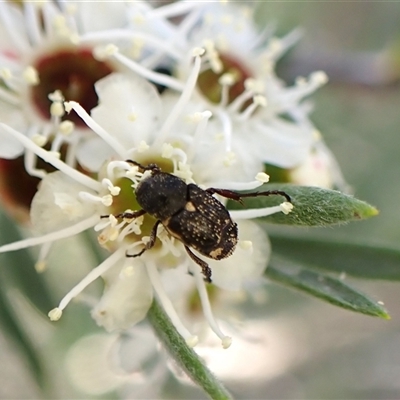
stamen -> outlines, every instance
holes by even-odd
[[[201,1],[200,3],[189,1],[182,1],[184,2],[170,3],[156,8],[151,11],[151,18],[159,18],[166,19],[170,18],[175,17],[188,12],[200,7]]]
[[[47,264],[46,259],[53,243],[51,242],[47,242],[42,245],[40,251],[38,260],[35,264],[35,270],[39,273],[40,273],[44,272],[47,266]]]
[[[231,86],[235,84],[235,76],[231,73],[224,73],[219,79],[219,83],[221,86],[221,95],[220,106],[225,108],[229,101],[229,90]]]
[[[94,42],[103,43],[111,40],[114,42],[118,42],[122,40],[134,41],[135,42],[141,41],[150,47],[161,50],[170,57],[176,60],[180,60],[182,57],[182,53],[174,48],[173,43],[166,43],[165,39],[159,38],[145,32],[135,32],[122,29],[112,29],[110,30],[106,30],[95,32],[90,32],[86,33],[80,37],[80,44],[84,43],[93,44]],[[116,45],[113,49],[107,46],[98,46],[94,51],[95,58],[104,59],[115,54]]]
[[[37,6],[30,2],[26,2],[24,5],[25,24],[27,28],[28,36],[32,41],[33,45],[35,46],[41,43],[42,37],[41,33],[39,20],[37,10]]]
[[[95,203],[100,203],[106,206],[111,206],[113,202],[113,198],[112,195],[110,195],[98,196],[91,193],[85,192],[81,191],[83,192],[79,192],[79,198],[85,201]]]
[[[5,31],[9,34],[12,41],[15,46],[20,54],[29,54],[30,50],[29,45],[26,39],[22,34],[21,29],[16,29],[15,24],[15,19],[10,11],[13,11],[11,6],[5,2],[0,2],[0,20],[2,21],[2,25]]]
[[[192,142],[187,152],[186,152],[189,163],[195,157],[198,146],[199,139],[204,136],[208,123],[208,122],[212,115],[212,112],[208,110],[202,112],[198,112],[192,115],[193,122],[197,123],[197,125],[193,138]]]
[[[141,233],[141,225],[143,224],[144,218],[143,216],[136,218],[127,224],[120,232],[118,240],[121,241],[128,235],[131,233],[138,235],[142,234]]]
[[[22,76],[26,83],[33,86],[39,84],[39,77],[38,72],[33,66],[29,66],[25,68],[22,74]]]
[[[76,181],[84,185],[93,190],[97,191],[101,190],[101,184],[97,181],[69,166],[49,152],[36,145],[33,141],[21,133],[17,131],[3,123],[0,123],[0,129],[1,129],[17,139],[26,149],[30,150],[36,154],[45,161],[49,163]]]
[[[285,202],[280,205],[269,207],[255,209],[239,210],[231,210],[230,213],[231,217],[235,220],[247,219],[251,219],[256,218],[268,216],[280,212],[282,212],[286,214],[290,212],[293,207],[292,203]],[[286,203],[292,205],[291,209]]]
[[[26,150],[24,154],[24,166],[27,173],[32,176],[35,177],[42,179],[47,175],[46,171],[42,169],[38,169],[35,167],[37,159],[37,157],[35,153],[29,150]]]
[[[293,204],[289,202],[284,202],[280,204],[281,211],[286,215],[290,213],[293,209]]]
[[[150,147],[143,139],[139,144],[137,148],[137,151],[140,153],[144,152],[150,148]]]
[[[124,161],[112,161],[108,163],[107,168],[107,175],[110,179],[111,180],[115,180],[117,177],[114,171],[117,169],[124,171],[130,171],[133,169],[138,170],[138,166],[132,166],[128,163]]]
[[[80,104],[74,101],[64,103],[67,113],[72,109],[79,115],[89,128],[90,128],[101,138],[123,159],[127,158],[126,156],[126,152],[123,146],[112,136],[103,128],[97,123],[94,120],[86,111]]]
[[[169,318],[179,333],[185,340],[188,346],[193,347],[198,343],[198,337],[191,334],[182,323],[162,285],[158,270],[155,264],[149,260],[146,263],[146,265],[149,277],[155,292]]]
[[[89,274],[67,293],[61,301],[59,306],[49,312],[48,316],[53,322],[61,318],[62,312],[73,298],[80,294],[87,286],[106,272],[117,263],[120,259],[124,257],[125,253],[125,247],[121,247],[116,251],[102,263],[97,267],[90,271]]]
[[[228,107],[231,113],[235,113],[242,109],[244,104],[256,94],[264,93],[265,89],[264,82],[251,78],[247,78],[244,83],[245,89],[241,94],[234,99]]]
[[[103,53],[99,53],[100,49],[93,55],[97,58],[105,58],[104,55],[111,57],[111,56],[127,67],[141,76],[147,79],[152,82],[169,88],[180,92],[184,90],[184,87],[182,83],[176,79],[168,75],[156,72],[149,69],[129,58],[120,53],[116,47],[112,47],[114,48],[108,47],[108,51],[103,51]]]
[[[42,147],[46,144],[48,140],[46,136],[39,134],[35,133],[31,138],[34,143],[40,147]]]
[[[54,242],[54,241],[66,238],[73,236],[90,228],[94,226],[98,222],[99,216],[95,214],[69,227],[37,237],[25,239],[1,246],[0,247],[0,253],[2,253],[19,250],[25,248],[31,247],[49,242]]]
[[[8,90],[7,90],[2,87],[0,87],[0,99],[6,103],[16,106],[19,106],[20,104],[20,99],[19,97]]]
[[[110,179],[104,178],[102,181],[102,185],[107,188],[112,196],[118,196],[121,190],[121,188],[117,186],[114,186]]]
[[[194,58],[193,67],[187,80],[180,96],[178,100],[166,119],[160,131],[154,144],[156,146],[160,146],[165,140],[173,125],[189,101],[196,86],[197,81],[201,65],[201,54],[204,53],[204,49],[195,48],[193,51]]]
[[[59,125],[59,132],[65,136],[69,136],[73,131],[75,128],[75,124],[71,121],[67,120],[63,120]]]
[[[219,108],[218,107],[215,111],[216,116],[218,117],[222,125],[223,129],[223,134],[225,142],[225,148],[227,152],[231,152],[231,148],[232,128],[232,119],[228,114],[228,113],[223,111],[223,109]]]
[[[266,182],[269,180],[264,181],[260,180],[257,179],[258,175],[256,177],[257,180],[249,182],[213,182],[207,183],[208,186],[218,188],[222,188],[232,190],[252,190],[257,188],[261,186]],[[268,174],[263,174],[266,175],[268,178]],[[260,173],[258,174],[262,174],[264,173]]]
[[[235,163],[236,161],[236,155],[235,153],[230,151],[231,152],[227,152],[223,160],[223,162],[224,166],[229,167]]]
[[[196,285],[200,298],[205,318],[208,322],[209,325],[214,332],[221,340],[222,345],[225,350],[232,344],[232,339],[224,334],[220,329],[213,315],[210,303],[204,281],[203,276],[200,271],[197,265],[190,269],[195,278]]]
[[[253,114],[257,107],[262,106],[260,107],[264,107],[267,105],[267,101],[264,95],[256,95],[253,97],[253,101],[240,115],[239,113],[238,119],[242,121],[246,120]]]

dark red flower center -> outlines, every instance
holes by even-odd
[[[38,59],[34,66],[38,72],[39,78],[39,84],[31,87],[31,94],[33,103],[41,116],[46,119],[50,118],[50,110],[51,102],[47,96],[57,90],[61,91],[66,101],[76,101],[88,112],[98,104],[98,98],[93,85],[100,79],[113,72],[113,68],[105,62],[99,61],[93,57],[91,49],[76,48],[65,48],[46,55]],[[75,113],[71,113],[67,118],[79,126],[86,126],[83,122]]]

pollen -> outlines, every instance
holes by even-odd
[[[60,133],[61,133],[66,136],[69,136],[73,131],[75,127],[75,124],[71,121],[67,120],[60,122],[59,129]]]
[[[204,55],[205,51],[205,49],[201,47],[195,47],[192,51],[192,56],[195,57]]]
[[[108,207],[112,205],[113,201],[113,199],[112,195],[106,195],[101,198],[101,200],[102,204]]]
[[[221,341],[221,342],[223,349],[227,349],[231,346],[232,342],[232,338],[228,336],[225,336]]]
[[[24,80],[30,85],[38,85],[39,83],[39,77],[38,72],[33,66],[29,66],[25,68],[22,75]]]
[[[137,149],[138,152],[143,152],[149,149],[150,146],[143,140],[139,143],[139,145]]]
[[[42,260],[35,263],[35,269],[37,273],[42,273],[46,270],[47,266],[47,265],[46,261]]]
[[[61,102],[53,102],[50,107],[50,114],[54,117],[61,117],[65,114],[65,110]]]
[[[198,340],[198,336],[194,336],[196,335],[192,336],[191,336],[186,339],[186,344],[191,348],[195,347],[198,343],[199,339]]]
[[[224,158],[223,161],[224,166],[228,167],[232,165],[236,162],[236,157],[235,153],[231,152],[228,152]]]
[[[38,134],[34,134],[31,139],[32,139],[33,142],[40,147],[42,147],[46,144],[48,139],[47,138],[46,136]]]
[[[270,176],[267,174],[263,172],[259,172],[255,177],[256,180],[260,182],[265,183],[269,182]]]
[[[116,54],[119,50],[117,46],[113,44],[109,44],[105,46],[97,46],[93,51],[93,57],[99,61],[102,61]]]
[[[232,86],[237,80],[234,74],[232,73],[224,73],[219,79],[219,83],[222,85]]]
[[[279,205],[281,206],[279,206],[282,212],[287,215],[288,214],[293,210],[293,204],[289,202],[284,202]]]
[[[57,307],[53,309],[48,313],[48,317],[49,317],[51,321],[58,321],[61,317],[63,312],[62,311],[60,308]]]

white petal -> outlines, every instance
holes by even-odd
[[[85,336],[77,341],[68,352],[65,365],[69,376],[75,386],[82,392],[92,395],[101,395],[116,389],[121,385],[128,380],[128,376],[120,373],[110,361],[116,356],[116,344],[118,337],[104,333]]]
[[[149,144],[157,131],[158,121],[161,112],[160,108],[161,104],[159,96],[154,86],[144,79],[138,76],[118,74],[112,74],[95,83],[95,87],[99,97],[99,105],[92,110],[91,114],[94,120],[98,123],[117,139],[128,149],[137,145],[143,140]]]
[[[110,159],[115,154],[111,147],[106,144],[103,139],[98,137],[94,137],[87,140],[81,144],[77,150],[76,155],[77,161],[86,169],[92,172],[98,172],[106,160]]]
[[[77,1],[76,3],[79,8],[78,16],[83,32],[102,31],[107,29],[118,28],[126,25],[127,21],[126,15],[127,11],[126,6],[124,2],[97,2]]]
[[[135,260],[125,264],[122,268],[114,268],[108,272],[104,278],[106,283],[102,298],[92,311],[92,316],[99,326],[103,326],[108,332],[116,330],[125,329],[139,322],[145,317],[153,299],[153,289],[147,274],[146,268],[140,260]]]
[[[261,227],[257,223],[250,221],[238,221],[239,236],[239,240],[252,242],[252,248],[246,248],[239,243],[233,255],[226,259],[218,261],[211,261],[207,259],[212,270],[212,280],[215,285],[223,289],[230,290],[240,290],[248,283],[259,278],[267,266],[270,255],[270,243],[267,235]]]
[[[23,154],[24,148],[22,144],[14,138],[0,129],[0,158],[9,159],[13,159]]]
[[[55,231],[70,226],[94,213],[93,204],[83,202],[79,197],[79,192],[84,191],[89,192],[88,188],[76,182],[60,171],[56,171],[47,175],[40,183],[39,188],[33,199],[31,207],[31,219],[34,229],[39,233],[46,233]]]
[[[252,147],[249,150],[253,156],[259,158],[265,162],[273,164],[283,168],[289,168],[294,167],[305,161],[311,149],[313,142],[313,128],[302,126],[277,119],[274,119],[268,122],[257,121],[253,126],[250,122],[247,128],[248,132],[247,137],[247,148]]]

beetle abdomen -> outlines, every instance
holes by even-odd
[[[223,259],[232,254],[236,246],[238,233],[236,223],[234,223],[225,207],[215,197],[193,184],[189,184],[188,189],[187,203],[183,210],[162,222],[165,227],[170,234],[180,240],[188,246],[193,248],[201,254],[210,258],[218,260]]]

